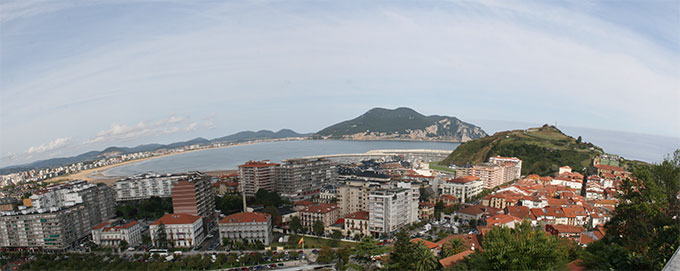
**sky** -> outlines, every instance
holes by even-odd
[[[134,146],[147,143],[169,143],[198,137],[215,138],[246,130],[290,128],[298,132],[312,132],[357,116],[374,107],[410,107],[426,115],[449,115],[468,121],[502,120],[529,123],[546,123],[680,138],[680,1],[260,1],[42,1],[0,1],[0,167],[56,157],[69,156],[113,146]]]

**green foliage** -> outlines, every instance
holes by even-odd
[[[327,247],[322,247],[319,251],[318,257],[317,259],[317,263],[328,263],[332,262],[335,258],[336,257],[335,253],[332,248],[325,246]]]
[[[277,191],[276,193],[275,191],[271,192],[265,189],[258,189],[258,190],[255,195],[255,204],[257,204],[265,206],[265,207],[270,206],[278,207],[284,203],[284,199],[283,201],[280,196]]]
[[[444,244],[440,253],[440,258],[445,258],[462,252],[466,250],[467,249],[464,245],[463,241],[459,238],[452,238],[448,243]]]
[[[313,232],[318,236],[320,236],[324,233],[325,229],[323,222],[321,220],[317,220],[313,223],[312,228]]]
[[[115,209],[116,216],[126,219],[150,219],[155,220],[167,213],[172,213],[172,198],[167,198],[152,197],[148,199],[133,201],[128,201],[122,204],[119,204]]]
[[[241,196],[235,195],[225,195],[221,197],[216,195],[215,199],[215,203],[216,209],[220,211],[223,215],[228,215],[239,212],[243,209],[243,204]]]
[[[589,246],[584,257],[584,265],[594,269],[643,269],[658,270],[663,268],[669,258],[680,245],[680,221],[678,217],[680,208],[677,197],[680,187],[680,150],[676,150],[672,157],[668,157],[661,163],[650,167],[638,166],[633,170],[633,178],[637,181],[625,180],[621,187],[621,203],[616,207],[614,215],[610,221],[606,224],[607,234],[603,240],[599,240]]]
[[[265,209],[265,213],[266,213],[270,214],[272,218],[272,222],[277,225],[279,225],[281,222],[281,217],[280,213],[277,208],[278,207],[272,206],[267,206]]]
[[[568,247],[556,237],[550,235],[539,229],[532,229],[529,223],[525,222],[513,229],[502,227],[494,227],[484,237],[482,246],[484,250],[475,253],[456,266],[456,269],[467,270],[560,270],[565,268],[569,259]]]
[[[389,258],[388,270],[415,270],[419,271],[436,270],[439,265],[436,257],[431,250],[422,244],[416,244],[411,242],[408,231],[401,229],[396,235],[396,241]]]
[[[156,232],[155,241],[155,246],[161,248],[167,248],[168,244],[167,234],[165,229],[165,225],[161,222],[158,227]]]
[[[458,147],[444,160],[439,164],[444,165],[454,164],[460,166],[468,164],[475,164],[487,161],[489,157],[497,155],[517,157],[523,161],[522,174],[530,174],[549,175],[555,172],[560,166],[567,165],[573,168],[578,169],[589,165],[592,158],[602,152],[601,148],[593,146],[593,150],[589,149],[588,144],[579,142],[575,139],[564,134],[556,128],[551,126],[523,130],[500,132],[491,136],[466,142]]]
[[[290,231],[294,233],[298,233],[302,228],[302,224],[300,218],[297,216],[293,216],[295,217],[292,217],[290,224],[289,222],[289,227]]]
[[[415,262],[413,262],[413,270],[418,271],[426,271],[437,270],[440,266],[437,258],[429,248],[422,244],[418,244],[415,249],[414,253]]]
[[[368,270],[372,269],[374,265],[374,261],[372,257],[383,254],[385,252],[385,248],[378,245],[378,241],[370,237],[366,237],[359,242],[354,248],[353,259],[362,266],[362,270]]]

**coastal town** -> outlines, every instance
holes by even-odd
[[[217,256],[243,251],[228,263],[221,257],[216,266],[246,267],[255,269],[328,264],[328,250],[356,246],[366,238],[374,240],[386,251],[372,256],[371,264],[382,266],[399,231],[407,231],[410,241],[427,246],[438,259],[439,268],[453,268],[467,256],[484,249],[483,240],[486,233],[496,227],[513,229],[524,223],[582,247],[602,238],[606,232],[604,224],[610,220],[619,201],[619,186],[632,175],[617,164],[621,158],[605,154],[593,160],[591,174],[563,166],[551,176],[522,175],[522,160],[514,157],[491,156],[487,162],[473,165],[429,168],[433,161],[422,160],[422,154],[405,154],[370,158],[348,157],[290,159],[277,163],[266,161],[245,161],[234,173],[211,176],[201,172],[167,174],[145,173],[120,179],[110,186],[75,180],[22,191],[22,198],[4,197],[0,206],[0,245],[3,251],[60,252],[115,252],[128,261],[177,261],[183,255],[200,255],[215,264]],[[168,208],[155,215],[144,214],[129,204],[140,206],[158,200],[167,202]],[[235,260],[248,256],[249,251],[257,252],[259,256],[244,263]],[[449,252],[452,240],[459,240],[455,253]],[[13,262],[20,266],[26,259]],[[322,256],[318,254],[321,248],[326,249]],[[161,260],[149,256],[162,255]]]

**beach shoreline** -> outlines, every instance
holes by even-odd
[[[311,139],[286,138],[282,139],[259,141],[250,141],[242,143],[228,145],[224,146],[191,150],[170,153],[133,160],[130,160],[119,163],[91,169],[83,170],[76,173],[55,177],[44,180],[47,183],[61,183],[73,180],[83,180],[94,183],[103,183],[109,186],[118,180],[130,176],[104,176],[102,172],[118,167],[150,160],[158,158],[193,152],[203,151],[217,149],[256,144],[269,142],[286,141],[300,141],[309,140]]]

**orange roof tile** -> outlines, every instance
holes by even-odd
[[[445,268],[451,267],[463,260],[466,256],[473,254],[475,251],[471,250],[467,250],[460,253],[444,258],[439,261],[441,265]]]
[[[363,211],[359,211],[357,212],[351,213],[345,216],[346,219],[356,219],[365,220],[369,220],[369,212]]]
[[[410,241],[416,244],[420,244],[421,243],[427,247],[431,249],[437,248],[438,246],[437,244],[420,238],[415,238]]]
[[[240,212],[228,216],[222,219],[219,223],[243,223],[262,222],[266,222],[270,220],[271,215],[266,213],[248,212]]]
[[[189,215],[191,214],[177,213],[179,214],[166,214],[162,217],[156,221],[151,224],[152,225],[158,225],[161,223],[168,225],[169,224],[191,224],[195,222],[200,219],[202,218],[198,216]]]

